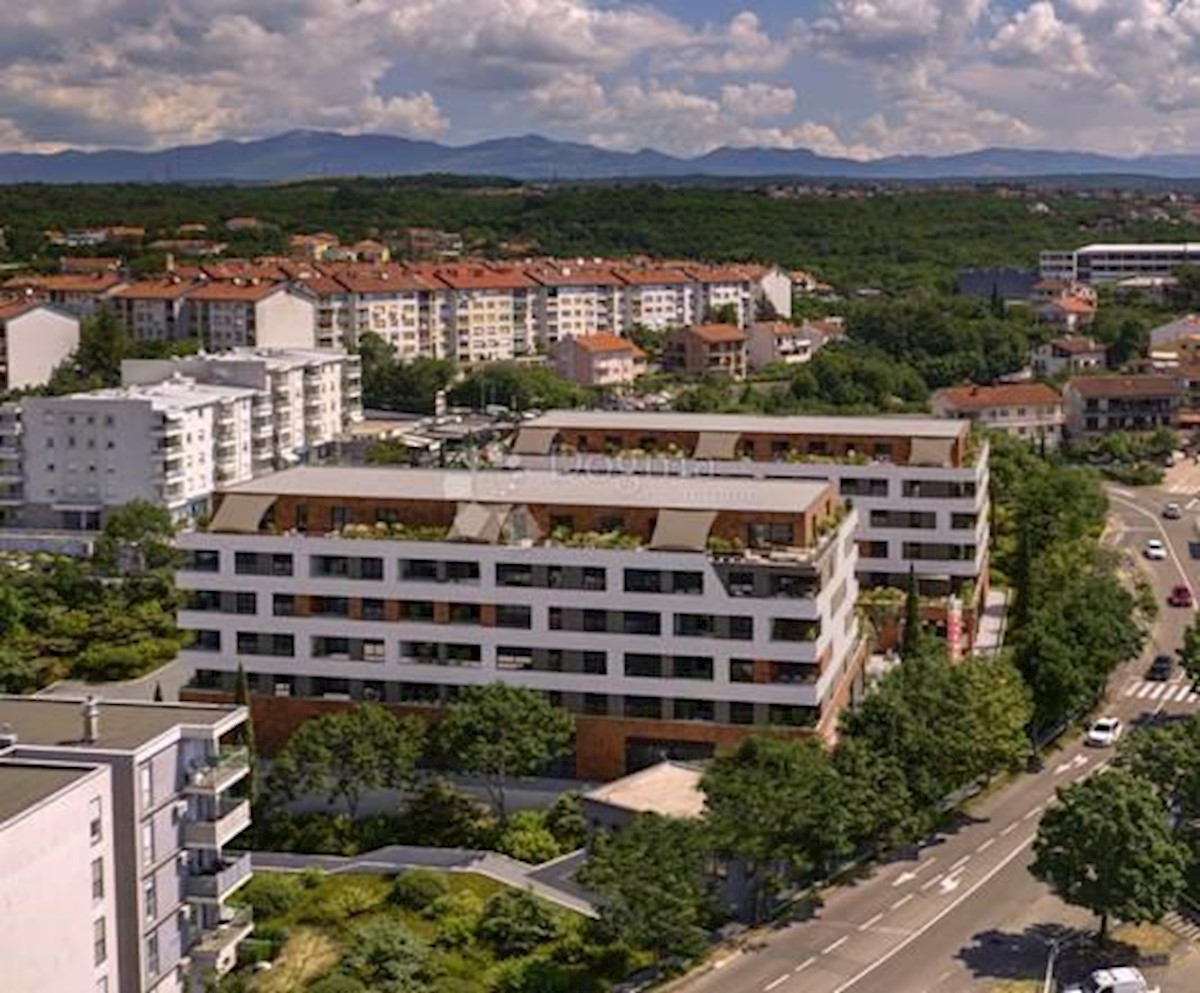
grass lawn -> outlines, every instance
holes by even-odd
[[[517,893],[497,881],[473,874],[422,871],[405,874],[409,882],[418,875],[424,885],[417,895],[400,898],[393,891],[396,877],[369,874],[259,873],[234,899],[255,909],[255,935],[242,949],[244,966],[221,981],[220,993],[383,993],[484,993],[532,990],[545,993],[599,993],[645,962],[643,958],[595,937],[586,918],[538,899],[523,902],[526,914],[503,914],[498,908]],[[270,961],[270,969],[253,969],[256,961]]]

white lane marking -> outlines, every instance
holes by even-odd
[[[1160,683],[1155,685],[1152,689],[1149,695],[1149,699],[1156,700],[1161,696],[1166,688],[1166,685]]]
[[[844,935],[822,950],[822,954],[829,955],[850,939],[848,935]]]
[[[1055,767],[1054,772],[1056,775],[1060,775],[1070,770],[1081,767],[1087,764],[1091,760],[1088,756],[1080,753],[1073,758],[1062,763]]]
[[[941,883],[939,888],[942,895],[948,894],[957,889],[961,882],[961,874],[952,875],[948,875]]]
[[[965,865],[971,859],[972,855],[967,855],[962,857],[952,864],[948,871],[947,869],[948,874],[953,874],[955,870]]]
[[[1142,699],[1152,692],[1154,688],[1153,684],[1145,683],[1141,687],[1137,694],[1137,699]]]
[[[920,873],[937,861],[938,857],[935,855],[920,863],[912,869],[902,873],[893,881],[892,886],[897,887],[913,880]]]
[[[1133,493],[1114,487],[1108,490],[1118,501],[1151,521],[1161,536],[1183,584],[1191,590],[1192,586],[1181,560],[1176,552],[1173,542],[1156,515],[1146,510],[1132,500]]]
[[[980,844],[975,850],[978,854],[984,852],[994,844],[996,840],[995,838],[989,838]]]
[[[890,908],[892,910],[896,910],[903,906],[914,898],[914,894],[909,893],[892,904]]]
[[[1190,692],[1186,699],[1186,703],[1193,704],[1200,701],[1200,694],[1194,692]]]
[[[1123,695],[1126,697],[1131,697],[1138,690],[1140,685],[1138,682],[1135,681],[1128,684],[1123,691]]]
[[[833,993],[845,993],[888,962],[898,954],[929,931],[976,893],[1021,854],[1033,841],[1036,835],[1029,835],[1005,858],[921,927],[909,934],[892,948],[834,990]]]
[[[1180,700],[1187,694],[1187,687],[1180,685],[1171,685],[1167,687],[1162,699],[1164,703]]]
[[[790,978],[790,974],[784,974],[763,987],[763,991],[771,991],[786,981]]]
[[[1019,822],[1015,821],[1004,828],[1000,833],[1000,837],[1005,837],[1012,833],[1018,826]]]
[[[938,874],[930,879],[919,888],[923,892],[935,885],[942,879],[942,874]]]
[[[884,916],[883,912],[880,912],[858,926],[857,930],[861,932],[866,931],[878,923]]]
[[[816,961],[816,956],[810,957],[795,967],[793,971],[794,973],[798,973],[809,967]]]
[[[1123,497],[1131,498],[1135,495],[1132,492],[1115,487],[1110,487],[1110,492],[1117,494]]]
[[[1023,816],[1022,820],[1029,820],[1040,815],[1043,809],[1043,805],[1038,805]]]

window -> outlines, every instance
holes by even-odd
[[[675,678],[709,681],[713,680],[713,658],[697,656],[675,656],[673,660],[673,674]]]
[[[585,651],[582,656],[583,670],[584,674],[603,675],[607,673],[607,658],[606,653],[594,651]]]
[[[661,719],[662,709],[662,702],[660,698],[650,697],[626,696],[624,700],[624,708],[625,716],[630,718],[651,719]]]
[[[471,583],[478,582],[480,577],[480,571],[478,563],[472,562],[446,562],[446,581],[454,583]]]
[[[102,807],[100,798],[92,798],[89,802],[89,822],[90,841],[94,844],[102,840]]]
[[[608,697],[604,694],[593,694],[589,693],[584,695],[583,702],[583,712],[586,715],[599,716],[606,716],[608,712]]]
[[[405,601],[400,604],[399,611],[400,619],[409,621],[432,622],[434,615],[433,603],[428,601]]]
[[[791,523],[753,523],[747,526],[748,543],[753,547],[760,547],[778,545],[787,546],[793,543],[793,532]]]
[[[91,864],[91,872],[92,900],[98,901],[103,899],[105,890],[104,883],[103,858],[95,858]]]
[[[729,719],[731,724],[744,725],[750,725],[754,723],[754,704],[747,702],[735,701],[729,703]]]
[[[530,606],[503,604],[497,606],[495,616],[495,626],[506,628],[530,629],[532,623]]]
[[[353,514],[350,508],[343,505],[331,507],[330,514],[331,530],[340,530],[353,522]]]
[[[530,587],[534,585],[534,576],[533,569],[530,565],[496,564],[496,585],[511,587]]]
[[[594,632],[598,633],[607,631],[607,612],[602,610],[589,609],[582,612],[582,629],[587,632]]]
[[[154,797],[152,768],[149,763],[144,763],[139,768],[139,777],[141,793],[141,801],[143,811],[150,809],[153,804]]]
[[[624,575],[624,587],[626,592],[649,593],[661,593],[661,583],[662,573],[656,570],[626,569]]]
[[[401,577],[406,580],[425,581],[437,582],[437,562],[433,560],[417,559],[413,560],[401,560]]]
[[[104,964],[107,958],[106,935],[106,920],[102,917],[95,920],[93,924],[93,959],[95,967]]]
[[[674,716],[675,720],[713,721],[715,717],[715,709],[713,701],[678,699],[674,703]]]
[[[155,854],[155,842],[153,826],[151,822],[148,821],[142,824],[142,857],[143,865],[149,865],[154,862]]]
[[[800,642],[815,641],[820,635],[820,622],[803,620],[792,618],[774,618],[772,622],[771,638],[775,641]]]
[[[274,616],[294,616],[295,612],[295,596],[291,594],[273,594],[273,612]]]
[[[153,922],[157,920],[158,914],[157,887],[154,879],[149,879],[144,882],[143,887],[143,897],[144,917],[147,922]]]
[[[381,621],[385,619],[385,605],[383,600],[372,598],[365,598],[360,602],[362,620],[377,621]]]
[[[343,597],[313,597],[310,603],[310,612],[315,615],[328,616],[348,617],[350,612],[349,598]]]
[[[159,942],[157,933],[148,936],[145,943],[146,951],[146,966],[147,974],[152,977],[157,976],[160,970]]]
[[[626,611],[623,618],[623,629],[625,634],[657,635],[661,634],[661,622],[660,615],[656,613],[635,611]]]
[[[239,614],[253,614],[257,613],[257,600],[255,592],[246,592],[240,591],[235,593],[235,612]]]
[[[585,590],[601,591],[606,589],[606,569],[598,567],[584,567],[582,575],[582,581],[581,588]]]
[[[183,567],[185,571],[208,572],[218,572],[220,567],[220,553],[216,550],[198,550],[191,550],[187,553]]]
[[[661,657],[657,655],[636,653],[627,653],[624,658],[625,672],[626,677],[653,678],[660,678],[663,674]]]
[[[698,572],[686,572],[681,571],[672,573],[672,593],[688,595],[703,595],[703,574]]]

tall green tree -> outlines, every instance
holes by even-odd
[[[570,753],[574,731],[574,719],[568,711],[552,705],[537,691],[501,683],[493,683],[485,686],[467,687],[437,726],[435,743],[440,756],[457,771],[481,777],[494,810],[502,822],[506,815],[506,789],[511,778],[538,774],[552,761]]]
[[[905,619],[903,635],[903,654],[904,658],[915,657],[921,653],[923,629],[921,616],[919,584],[914,569],[910,566],[905,603]]]
[[[710,887],[705,871],[707,845],[701,823],[646,814],[618,832],[601,832],[594,837],[587,863],[580,872],[580,882],[597,896],[601,921],[629,946],[649,950],[657,959],[694,954],[705,944],[703,926],[710,912]]]
[[[1193,690],[1200,688],[1200,619],[1197,619],[1185,630],[1183,642],[1178,652],[1178,658],[1181,666],[1191,681]]]
[[[93,562],[107,576],[171,571],[179,563],[179,554],[171,542],[176,529],[174,522],[166,508],[145,501],[135,500],[111,510],[94,547]]]
[[[1032,875],[1045,882],[1066,902],[1088,909],[1100,918],[1100,940],[1106,940],[1112,917],[1132,923],[1156,922],[1175,906],[1185,883],[1186,849],[1170,835],[1165,805],[1150,784],[1122,769],[1113,768],[1058,791],[1058,801],[1043,816],[1034,845],[1035,860],[1031,868]]]
[[[267,783],[267,791],[274,803],[281,804],[306,794],[323,795],[329,804],[344,802],[352,819],[356,817],[361,796],[367,789],[402,788],[411,784],[414,768],[422,749],[424,729],[420,722],[411,718],[400,720],[378,705],[365,704],[346,711],[328,714],[308,720],[300,726],[276,756]]]
[[[881,752],[863,740],[847,736],[842,738],[832,752],[832,762],[840,781],[839,798],[840,814],[849,844],[856,850],[869,849],[881,851],[905,840],[913,834],[919,823],[903,766],[899,759],[889,752]]]

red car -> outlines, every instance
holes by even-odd
[[[1185,585],[1176,585],[1172,590],[1168,598],[1168,605],[1175,607],[1193,607],[1193,597],[1191,589]]]

